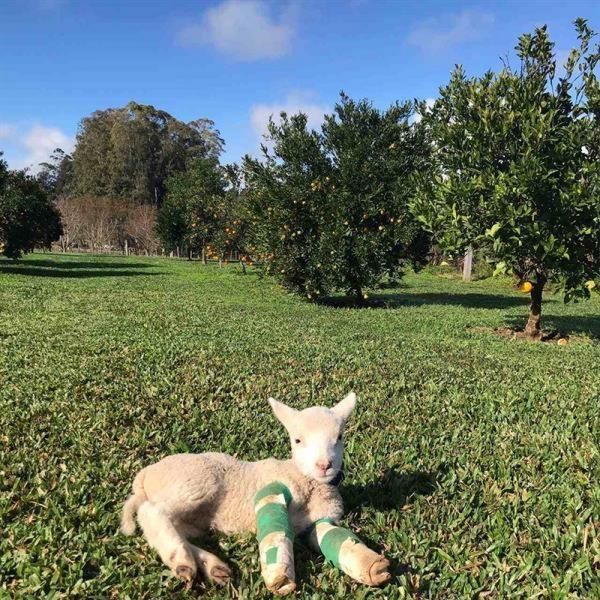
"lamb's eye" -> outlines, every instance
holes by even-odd
[[[340,433],[337,439],[338,442],[342,440],[342,434]]]
[[[294,441],[295,444],[299,444],[301,443],[301,439],[297,438]]]

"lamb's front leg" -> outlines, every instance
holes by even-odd
[[[324,518],[315,522],[308,533],[308,540],[311,546],[322,553],[328,561],[354,579],[362,583],[373,586],[378,586],[387,582],[392,577],[388,571],[389,561],[383,556],[370,549],[351,531],[336,525],[332,519]]]
[[[296,589],[294,565],[293,548],[294,532],[290,522],[288,510],[291,500],[291,493],[285,485],[279,482],[274,482],[260,489],[254,500],[254,505],[257,522],[257,536],[259,547],[262,574],[268,589],[276,594],[285,595]]]

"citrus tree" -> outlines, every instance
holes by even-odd
[[[433,234],[448,253],[459,253],[471,245],[479,249],[496,265],[496,271],[515,274],[530,289],[531,303],[525,333],[533,339],[541,338],[542,293],[547,283],[552,282],[564,291],[565,300],[588,296],[600,271],[600,180],[599,143],[600,90],[594,71],[599,60],[598,45],[593,43],[594,34],[582,19],[575,21],[579,43],[570,53],[565,65],[557,64],[553,45],[544,26],[521,37],[515,50],[520,64],[513,68],[507,61],[498,73],[489,72],[481,77],[468,78],[461,67],[455,69],[448,85],[440,89],[440,97],[421,121],[431,138],[433,167],[429,173],[419,175],[412,211]]]
[[[384,111],[375,108],[367,100],[355,101],[342,94],[332,114],[326,116],[320,131],[309,130],[306,115],[282,116],[278,123],[271,121],[269,127],[270,146],[263,147],[263,161],[245,158],[245,171],[255,217],[255,238],[269,267],[287,287],[311,299],[336,291],[343,291],[361,302],[367,297],[367,290],[378,285],[384,275],[397,276],[405,264],[421,265],[428,251],[428,238],[407,210],[411,194],[411,176],[425,164],[429,148],[419,126],[409,123],[415,107],[412,103],[396,104]]]
[[[253,262],[248,254],[249,250],[247,243],[247,238],[250,224],[245,192],[243,185],[243,174],[239,165],[234,163],[223,166],[223,176],[225,183],[223,194],[218,206],[217,217],[218,221],[209,248],[210,252],[221,258],[230,253],[238,253],[245,273],[245,265]]]
[[[51,243],[59,238],[62,233],[62,227],[59,213],[36,180],[23,171],[9,171],[0,152],[0,253],[12,259],[18,258],[25,252],[29,252],[38,247],[49,247]]]
[[[325,190],[318,182],[326,182],[332,167],[323,152],[320,135],[308,128],[306,115],[300,114],[289,116],[282,112],[280,122],[269,121],[269,135],[272,147],[263,146],[263,160],[245,157],[243,166],[247,193],[251,214],[251,227],[249,244],[255,256],[260,260],[265,272],[273,274],[286,288],[310,298],[316,298],[332,286],[331,271],[327,262],[323,263],[322,239],[327,208]]]
[[[185,170],[170,177],[166,182],[167,191],[165,199],[158,213],[157,222],[157,233],[167,248],[171,250],[177,248],[186,253],[194,251],[202,252],[214,238],[220,222],[219,218],[222,207],[226,184],[223,171],[216,157],[202,157],[191,161]]]

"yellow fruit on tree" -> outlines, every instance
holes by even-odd
[[[596,287],[596,285],[595,281],[591,280],[588,280],[585,285],[588,290],[590,291]]]
[[[530,293],[533,288],[533,286],[531,282],[527,281],[523,283],[521,287],[521,291],[524,293]]]

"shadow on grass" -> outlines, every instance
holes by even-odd
[[[33,276],[40,277],[63,278],[87,278],[110,277],[122,277],[137,276],[160,275],[160,272],[150,272],[139,270],[111,268],[104,265],[96,270],[92,270],[91,268],[77,269],[70,267],[63,269],[59,263],[54,263],[52,268],[45,268],[30,266],[26,263],[20,263],[12,265],[4,263],[0,263],[0,273]]]
[[[528,303],[527,299],[513,296],[479,293],[466,293],[462,294],[446,293],[422,292],[422,293],[378,295],[374,295],[367,300],[359,303],[352,297],[339,296],[324,298],[319,304],[335,308],[351,308],[355,309],[368,308],[380,308],[393,309],[403,307],[414,307],[430,305],[444,305],[461,306],[467,308],[496,309],[506,309],[514,307],[526,307]],[[545,303],[555,302],[555,300],[549,299]]]
[[[568,316],[548,315],[542,314],[542,328],[545,334],[554,337],[568,337],[571,335],[581,335],[593,338],[600,339],[600,316]],[[507,326],[518,331],[523,330],[527,319],[526,314],[521,318],[512,318],[506,321]]]
[[[427,496],[433,493],[437,487],[438,473],[430,473],[418,471],[414,472],[399,472],[390,468],[383,477],[366,485],[347,485],[342,483],[341,490],[347,510],[356,511],[366,505],[380,510],[391,509],[399,509],[406,505],[410,499],[419,496]]]
[[[0,265],[14,265],[22,267],[30,266],[34,267],[68,269],[78,270],[89,269],[95,269],[99,270],[106,269],[139,269],[151,266],[145,263],[131,262],[124,260],[114,261],[116,260],[97,261],[79,261],[44,259],[27,259],[22,261],[8,262],[4,262],[0,261]]]

